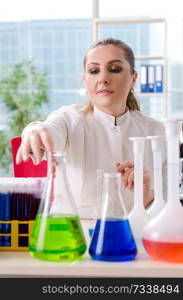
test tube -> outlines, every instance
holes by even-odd
[[[163,185],[162,180],[162,159],[161,155],[162,147],[162,139],[165,137],[163,136],[149,136],[146,138],[151,140],[151,144],[153,155],[153,166],[154,186],[154,200],[151,206],[147,209],[147,213],[152,217],[156,216],[163,208],[165,206],[165,202],[163,198],[163,193],[162,189]]]
[[[142,232],[145,225],[149,220],[150,219],[145,209],[143,201],[143,163],[144,149],[146,138],[147,137],[130,137],[129,140],[133,141],[134,163],[134,205],[132,210],[129,215],[129,220],[137,247],[140,252],[144,252],[144,248],[143,247],[141,237],[142,239]]]
[[[3,222],[4,206],[4,194],[2,190],[1,190],[0,194],[0,247],[4,246],[4,236],[1,235],[2,234],[4,234],[4,227],[3,225],[5,224],[1,223],[2,220]]]

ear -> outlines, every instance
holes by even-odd
[[[138,72],[137,74],[136,70],[132,76],[133,78],[132,79],[132,83],[131,88],[134,88],[136,83],[136,81],[138,77]]]

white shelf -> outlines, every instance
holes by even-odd
[[[93,19],[93,21],[96,25],[99,24],[138,24],[155,23],[164,23],[165,21],[165,19],[163,18],[121,18],[117,19],[105,18],[99,19],[101,18],[97,18]]]
[[[142,56],[135,56],[135,59],[138,60],[164,60],[164,56],[149,55],[144,55]]]
[[[137,96],[138,96],[142,97],[140,96],[145,97],[145,96],[148,97],[160,96],[164,97],[165,95],[165,93],[155,93],[157,92],[149,93],[142,93],[138,92],[134,94]]]
[[[30,256],[30,254],[26,252],[0,252],[0,277],[21,277],[19,276],[28,277],[176,277],[182,277],[183,271],[183,264],[178,264],[168,263],[157,261],[152,260],[148,255],[143,254],[139,255],[136,259],[130,262],[115,262],[117,263],[109,262],[95,261],[90,258],[88,254],[86,254],[83,260],[69,263],[67,262],[49,262],[38,260]]]

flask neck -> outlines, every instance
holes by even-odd
[[[48,160],[48,175],[47,182],[44,195],[43,207],[42,209],[44,217],[48,214],[52,215],[69,216],[73,215],[77,216],[77,210],[69,184],[67,177],[66,166],[66,162],[65,155],[61,153],[57,152],[49,155]]]
[[[51,175],[56,176],[56,174],[59,170],[61,172],[65,172],[66,170],[65,155],[62,155],[64,154],[57,152],[55,152],[53,153],[48,156],[48,176]]]
[[[101,210],[100,215],[102,219],[109,218],[121,218],[125,219],[126,217],[126,212],[123,200],[121,186],[121,174],[119,173],[105,173],[104,176],[104,181],[102,197],[101,202],[102,200],[101,206]]]
[[[153,151],[153,160],[154,168],[153,166],[154,180],[154,190],[155,200],[158,199],[163,199],[163,191],[162,186],[163,188],[162,177],[162,162],[161,151],[157,150],[159,151]]]
[[[167,138],[167,144],[168,164],[168,202],[169,204],[173,203],[175,206],[175,203],[179,204],[179,141],[177,137],[176,136],[172,136]]]

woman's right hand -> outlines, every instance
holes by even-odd
[[[16,158],[16,163],[19,164],[23,161],[26,161],[30,156],[35,164],[39,164],[41,161],[45,150],[47,154],[53,152],[53,145],[51,137],[47,129],[44,125],[40,124],[38,125],[32,125],[27,129],[26,129],[24,135],[23,133],[22,141],[17,153]]]

